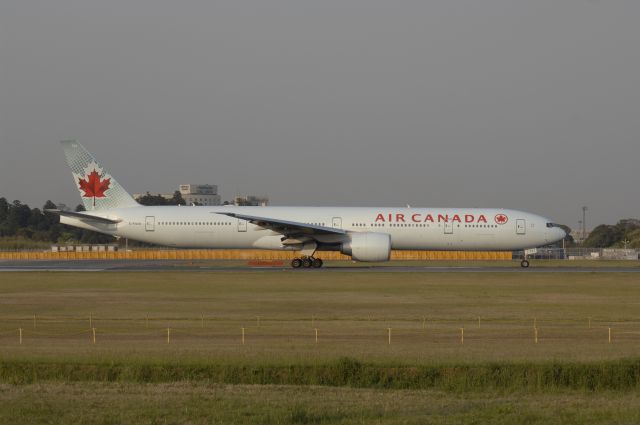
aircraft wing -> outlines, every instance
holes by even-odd
[[[293,234],[298,234],[317,235],[321,234],[328,235],[347,235],[346,231],[342,229],[327,227],[292,221],[240,214],[228,212],[217,212],[214,214],[221,214],[240,219],[245,220],[251,223],[286,235]]]
[[[66,216],[70,217],[77,218],[84,221],[90,221],[107,224],[117,224],[122,220],[114,220],[82,213],[80,212],[65,211],[54,209],[45,209],[44,211],[62,216]]]

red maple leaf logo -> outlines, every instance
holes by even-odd
[[[79,179],[79,187],[84,193],[81,197],[89,198],[93,198],[93,204],[95,207],[95,198],[106,198],[105,192],[109,187],[111,182],[111,178],[106,178],[102,180],[100,175],[95,169],[84,179]]]
[[[502,214],[499,214],[495,216],[495,222],[498,224],[503,225],[501,224],[506,224],[508,220],[508,218],[506,215]]]

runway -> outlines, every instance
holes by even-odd
[[[293,269],[287,266],[274,267],[270,266],[248,266],[244,264],[236,264],[189,261],[181,260],[174,261],[158,260],[116,260],[104,261],[82,260],[78,261],[0,261],[0,272],[32,272],[37,271],[60,272],[135,272],[158,271],[219,272],[265,272],[320,273],[344,272],[379,273],[640,273],[640,267],[589,267],[579,266],[553,267],[542,264],[536,266],[534,261],[529,269],[520,268],[518,263],[514,262],[513,267],[497,266],[440,266],[434,265],[398,266],[388,263],[384,265],[350,264],[344,266],[331,264],[320,269]]]

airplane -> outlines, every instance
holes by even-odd
[[[61,141],[76,186],[79,191],[86,211],[80,212],[47,210],[60,216],[60,223],[113,236],[176,248],[251,249],[298,251],[302,254],[291,261],[292,268],[321,268],[324,262],[315,254],[324,251],[338,251],[359,262],[384,262],[390,259],[391,250],[506,251],[524,250],[521,267],[529,267],[527,251],[562,240],[567,235],[559,225],[542,216],[512,209],[490,208],[407,208],[342,207],[230,206],[142,206],[109,174],[81,144],[73,140]]]

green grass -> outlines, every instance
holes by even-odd
[[[341,387],[228,385],[185,382],[160,384],[108,383],[52,383],[16,386],[0,385],[0,423],[22,424],[31,423],[118,424],[123,423],[150,424],[173,423],[198,424],[413,424],[584,424],[632,424],[640,422],[640,396],[637,392],[620,394],[607,392],[589,393],[574,391],[535,394],[499,392],[456,394],[441,391],[357,389]]]
[[[350,386],[360,388],[407,389],[435,389],[458,393],[486,391],[525,391],[533,393],[553,390],[614,391],[636,390],[640,388],[640,361],[595,362],[591,363],[563,362],[529,363],[494,363],[467,365],[451,364],[415,365],[363,363],[350,358],[343,358],[335,361],[321,362],[311,365],[292,364],[286,365],[236,365],[216,361],[195,363],[103,362],[99,363],[6,361],[0,365],[0,382],[15,384],[31,384],[50,381],[74,382],[80,381],[153,383],[190,381],[233,384]]]
[[[640,379],[640,275],[607,271],[600,273],[373,273],[346,270],[317,273],[301,271],[265,272],[109,272],[87,273],[44,272],[0,274],[0,422],[24,423],[41,422],[109,423],[543,423],[637,423]],[[90,319],[96,331],[96,344],[91,343]],[[19,345],[17,328],[23,329],[23,343]],[[166,328],[171,328],[171,343],[166,342]],[[540,341],[534,343],[534,320]],[[245,344],[241,344],[241,328],[245,328]],[[392,328],[392,343],[388,345],[388,328]],[[612,328],[613,342],[608,342],[608,328]],[[464,328],[464,345],[460,340],[460,328]]]

